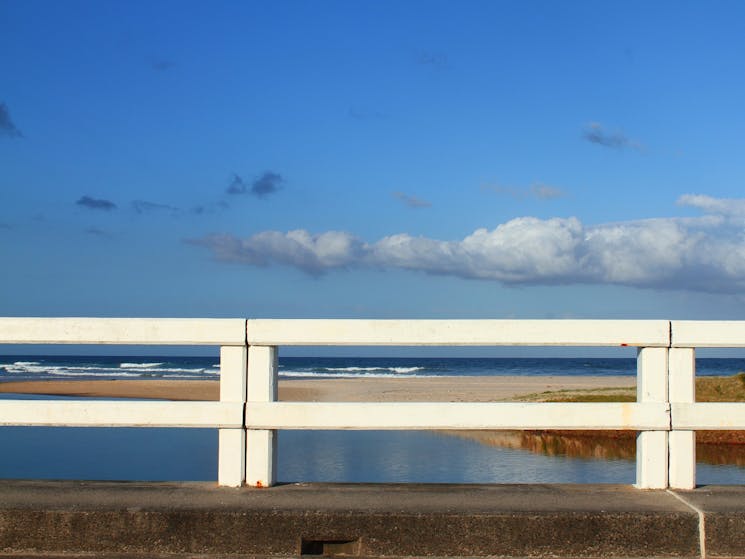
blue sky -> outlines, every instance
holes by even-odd
[[[745,5],[739,2],[345,2],[149,2],[0,0],[0,316],[113,316],[455,318],[621,318],[740,319],[744,316],[745,258]]]

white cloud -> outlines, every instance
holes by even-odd
[[[217,260],[259,266],[265,266],[276,263],[294,266],[314,275],[320,274],[329,269],[342,268],[356,261],[361,250],[362,242],[346,232],[330,231],[315,236],[303,230],[294,230],[286,233],[275,231],[262,232],[243,240],[230,235],[212,235],[187,242],[209,248]]]
[[[398,268],[456,275],[461,265],[462,258],[458,243],[420,237],[413,237],[407,234],[396,234],[382,239],[368,248],[367,263],[386,268]]]
[[[394,192],[393,196],[401,201],[405,206],[412,208],[426,208],[431,206],[431,202],[400,192]]]
[[[628,148],[643,151],[642,145],[638,142],[628,137],[623,133],[619,131],[609,132],[600,122],[589,122],[586,126],[583,133],[584,138],[588,141],[597,145],[612,149],[623,150]]]
[[[745,199],[734,199],[714,198],[706,195],[688,194],[681,195],[677,202],[680,205],[694,207],[699,209],[710,215],[719,215],[727,217],[734,217],[745,218]]]
[[[520,217],[507,222],[490,231],[479,229],[463,240],[462,245],[469,255],[471,267],[474,277],[495,279],[507,282],[526,282],[531,283],[544,281],[553,282],[557,278],[565,275],[576,266],[577,252],[581,239],[582,226],[576,218],[542,220],[532,217]]]
[[[652,286],[666,282],[674,281],[675,272],[683,269],[686,258],[694,247],[695,236],[675,221],[670,219],[656,219],[643,221],[599,226],[587,229],[583,244],[585,252],[581,268],[586,273],[588,278],[594,281],[631,285]]]
[[[564,197],[567,195],[565,191],[557,187],[539,182],[537,182],[528,187],[512,187],[508,186],[492,185],[487,184],[481,186],[482,190],[487,190],[499,195],[506,195],[516,199],[523,199],[534,198],[540,200],[551,200]]]
[[[559,188],[549,185],[541,183],[535,183],[530,188],[531,194],[535,197],[542,200],[547,200],[559,198],[566,196],[565,192]]]
[[[266,231],[245,239],[228,236],[213,236],[190,242],[208,247],[218,260],[262,266],[274,263],[292,266],[316,275],[338,268],[369,267],[410,270],[473,279],[491,280],[510,285],[550,284],[615,284],[645,288],[682,289],[712,292],[738,292],[745,288],[745,229],[714,214],[694,218],[662,218],[586,226],[576,218],[541,219],[533,217],[521,217],[506,222],[493,229],[480,228],[461,240],[442,240],[414,236],[404,233],[387,236],[370,245],[346,232],[332,231],[315,235],[303,230],[286,232]],[[689,195],[685,203],[713,212],[739,214],[739,207],[745,200],[722,201],[713,198]]]

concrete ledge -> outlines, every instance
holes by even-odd
[[[676,492],[680,497],[700,511],[704,518],[705,549],[707,557],[729,557],[736,556],[745,557],[745,486],[724,487],[720,486],[700,487],[694,491]]]
[[[601,485],[396,485],[294,484],[264,489],[228,489],[205,483],[26,481],[0,481],[0,553],[17,557],[44,555],[130,557],[141,555],[292,557],[302,556],[418,557],[699,557],[699,512],[667,491],[640,491],[628,486]],[[705,512],[708,556],[745,556],[745,487],[706,489],[679,494]]]

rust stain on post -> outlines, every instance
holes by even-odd
[[[632,422],[632,407],[630,404],[624,403],[621,408],[622,424],[627,430]]]

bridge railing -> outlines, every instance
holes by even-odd
[[[668,401],[668,353],[670,342],[670,322],[659,320],[632,321],[612,320],[252,320],[247,320],[247,342],[249,347],[246,418],[248,454],[245,481],[252,486],[271,486],[276,480],[276,430],[281,429],[473,429],[478,430],[521,429],[637,430],[637,486],[641,488],[665,488],[668,482],[668,432],[670,428],[670,409]],[[637,348],[638,403],[465,403],[461,402],[415,403],[355,403],[277,402],[277,348],[284,345],[297,346],[626,346]]]
[[[695,391],[695,348],[745,348],[745,321],[672,321],[669,355],[669,398],[671,410],[671,430],[669,434],[669,485],[674,488],[689,489],[696,486],[695,430],[745,430],[745,403],[706,403],[696,402]]]
[[[0,425],[212,427],[219,429],[218,483],[230,486],[270,486],[276,482],[276,431],[280,429],[541,429],[628,430],[637,432],[637,488],[692,487],[695,483],[695,429],[745,429],[745,404],[704,404],[695,402],[695,347],[745,347],[745,322],[704,322],[649,320],[383,320],[176,319],[0,318],[0,344],[220,345],[220,402],[196,402],[0,401]],[[277,402],[279,346],[622,346],[637,347],[637,403],[521,403],[409,402],[403,403]]]
[[[244,478],[245,436],[244,420],[246,365],[246,319],[139,319],[117,318],[0,318],[0,344],[85,344],[108,345],[189,345],[220,346],[220,401],[185,402],[165,401],[138,401],[0,400],[0,425],[114,427],[175,427],[219,429],[218,481],[221,485],[240,486]]]

